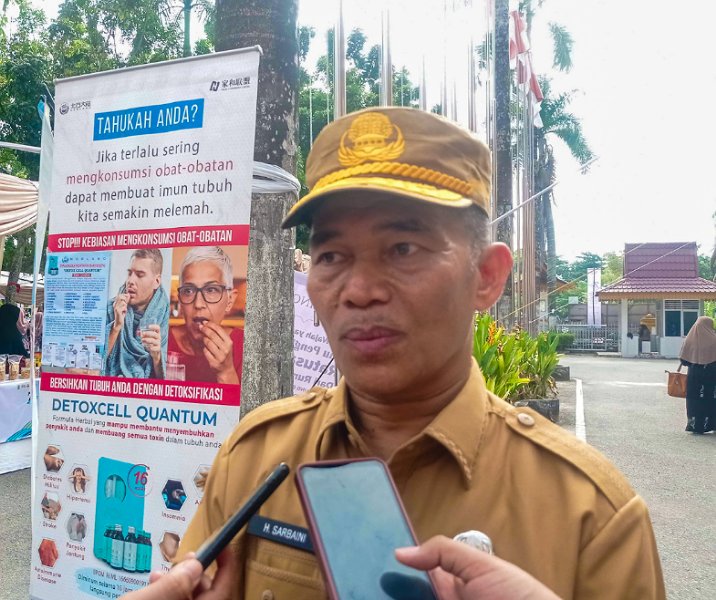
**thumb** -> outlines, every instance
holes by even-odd
[[[405,565],[422,570],[431,570],[438,567],[464,580],[473,578],[490,569],[490,564],[497,559],[485,553],[461,543],[450,539],[444,536],[435,536],[419,546],[396,549],[395,553],[398,560]]]

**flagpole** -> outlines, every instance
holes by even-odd
[[[428,110],[427,103],[427,95],[426,76],[425,57],[424,53],[422,57],[421,74],[421,78],[419,90],[419,106],[421,110],[426,111]]]
[[[393,106],[393,100],[392,62],[390,44],[390,10],[386,7],[382,12],[382,35],[381,58],[381,75],[380,102],[381,106]]]
[[[346,102],[345,41],[343,11],[343,0],[338,0],[338,12],[334,40],[334,118],[338,118],[346,114]]]

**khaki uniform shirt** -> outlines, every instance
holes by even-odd
[[[513,407],[487,391],[480,370],[474,362],[470,378],[456,398],[419,434],[399,448],[387,461],[419,541],[424,541],[438,533],[450,537],[469,530],[480,530],[492,538],[495,554],[526,570],[564,599],[660,599],[665,597],[661,569],[647,508],[617,469],[594,449],[528,409]],[[244,417],[217,455],[206,485],[203,500],[181,543],[179,556],[198,548],[248,497],[278,463],[284,460],[294,471],[299,464],[318,460],[366,457],[371,454],[349,418],[345,382],[330,390],[316,388],[303,395],[266,404]],[[320,570],[312,553],[247,534],[245,528],[234,541],[239,573],[234,597],[249,600],[299,600],[325,597]],[[259,510],[263,517],[302,527],[307,527],[292,475]],[[350,540],[351,524],[346,522],[346,540]]]

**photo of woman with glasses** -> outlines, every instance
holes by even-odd
[[[167,379],[179,379],[189,381],[214,382],[228,384],[239,384],[241,379],[243,347],[243,329],[238,327],[228,328],[221,324],[231,311],[238,293],[234,286],[234,276],[231,258],[220,247],[195,247],[188,251],[181,262],[177,292],[179,315],[184,320],[182,325],[170,327],[170,333],[168,342]]]

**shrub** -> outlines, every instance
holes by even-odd
[[[556,337],[558,341],[556,348],[557,351],[561,351],[565,350],[569,348],[573,345],[575,338],[574,334],[570,333],[556,333]]]
[[[519,329],[507,333],[504,328],[496,324],[488,313],[476,315],[473,348],[473,354],[480,367],[489,390],[510,402],[526,398],[545,398],[556,395],[556,387],[552,374],[559,361],[558,347],[564,334],[540,333],[536,338]]]
[[[486,382],[487,389],[499,396],[505,398],[512,396],[519,388],[529,382],[529,378],[521,376],[524,352],[517,339],[514,335],[506,333],[503,327],[497,325],[488,313],[476,315],[473,346],[473,354],[479,365]]]

